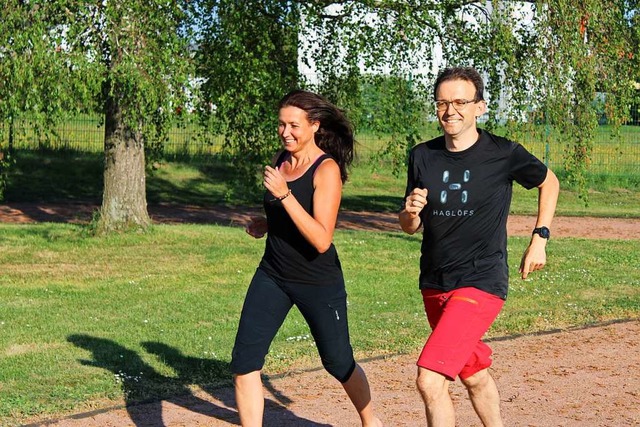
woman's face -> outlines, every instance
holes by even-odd
[[[310,122],[306,111],[293,106],[287,106],[280,109],[279,114],[279,122],[278,133],[286,150],[292,152],[298,151],[309,144],[315,144],[314,135],[319,127],[319,122]]]

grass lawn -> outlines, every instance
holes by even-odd
[[[239,228],[200,225],[156,226],[149,233],[96,238],[88,236],[84,227],[66,224],[0,225],[0,425],[12,426],[37,419],[113,405],[176,396],[196,385],[205,388],[229,383],[228,362],[245,290],[262,253],[265,241],[251,239]],[[523,282],[515,272],[528,238],[510,238],[511,279],[509,300],[490,333],[492,337],[580,325],[607,320],[640,317],[640,256],[636,242],[575,239],[556,239],[548,246],[549,266]],[[354,348],[358,357],[418,352],[428,332],[417,288],[419,237],[395,233],[337,231],[335,241],[343,263],[349,296],[349,315]],[[294,309],[277,336],[267,361],[266,372],[272,374],[320,365],[304,319]]]
[[[7,426],[122,403],[131,403],[183,394],[192,386],[208,387],[229,383],[230,352],[245,291],[263,250],[265,241],[248,238],[242,229],[216,226],[157,226],[147,233],[94,238],[79,225],[45,224],[0,226],[0,425]],[[511,273],[510,298],[490,333],[491,337],[582,325],[606,320],[640,318],[640,254],[635,241],[554,239],[548,248],[549,266],[524,281],[516,276],[517,265],[528,238],[509,239]],[[419,236],[339,230],[334,237],[345,271],[349,296],[349,315],[354,347],[359,357],[418,352],[427,334],[426,323],[417,289]],[[8,178],[6,201],[100,201],[102,188],[102,154],[65,151],[38,153],[17,150]],[[242,195],[230,187],[228,166],[210,156],[193,161],[162,163],[146,177],[148,202],[200,205],[258,204],[259,194]],[[557,215],[640,217],[640,190],[635,176],[594,181],[587,206],[571,189],[562,188]],[[405,177],[393,175],[388,165],[364,163],[352,168],[351,178],[344,187],[343,209],[396,211],[404,194]],[[265,370],[270,374],[320,365],[304,319],[293,310],[275,340]],[[514,186],[513,214],[533,214],[536,210],[537,192]]]

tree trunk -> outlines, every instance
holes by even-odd
[[[97,230],[101,232],[123,231],[145,229],[152,223],[147,210],[146,195],[145,162],[144,141],[140,129],[132,129],[123,118],[122,109],[117,100],[112,96],[108,96],[106,101],[105,118],[105,143],[104,188],[102,204]]]

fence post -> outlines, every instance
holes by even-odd
[[[548,123],[545,123],[545,151],[543,159],[544,163],[547,167],[549,166],[550,146],[549,142],[550,132],[550,128]]]
[[[9,136],[8,145],[8,152],[11,153],[13,152],[14,136],[14,120],[12,115],[10,118]]]

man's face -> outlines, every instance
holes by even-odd
[[[475,101],[476,90],[474,85],[470,81],[462,80],[449,80],[441,83],[436,91],[436,102],[441,101],[448,101],[443,110],[437,109],[437,116],[441,126],[445,134],[456,139],[464,138],[466,136],[471,136],[475,137],[476,125],[476,119],[484,113],[486,109],[486,105],[484,101]],[[465,101],[473,101],[463,105],[455,106],[454,100]]]

